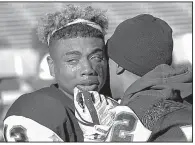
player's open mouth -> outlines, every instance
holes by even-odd
[[[78,89],[82,90],[83,91],[96,91],[98,89],[98,85],[96,84],[83,84],[81,85],[77,85]]]

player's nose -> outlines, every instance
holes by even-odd
[[[82,76],[86,76],[95,75],[95,70],[94,70],[90,61],[86,59],[87,60],[85,60],[82,62],[81,73]]]

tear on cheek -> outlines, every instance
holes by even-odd
[[[72,72],[76,71],[80,69],[80,66],[73,66],[75,67],[71,66],[65,66],[67,70],[71,71]]]
[[[105,74],[104,76],[105,71],[104,70],[104,66],[100,64],[98,64],[95,69],[95,70],[97,73],[99,77],[104,79],[104,78]]]
[[[72,72],[77,71],[80,69],[80,66],[75,66],[77,67],[72,67],[71,70]]]

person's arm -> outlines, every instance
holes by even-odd
[[[161,117],[157,122],[153,128],[153,132],[149,141],[159,142],[163,142],[167,141],[172,142],[188,142],[192,141],[192,108],[190,107],[187,107],[180,109],[167,114]]]
[[[157,136],[153,141],[156,142],[191,142],[192,140],[192,125],[188,125],[184,126],[175,126],[170,128],[166,131],[165,132],[158,135]]]
[[[144,126],[148,129],[152,131],[152,133],[147,141],[151,142],[155,141],[159,142],[174,141],[176,142],[181,141],[186,141],[184,142],[190,141],[190,139],[192,135],[192,128],[190,127],[192,124],[192,111],[191,107],[185,105],[179,102],[176,102],[172,100],[162,99],[157,98],[157,96],[153,95],[152,96],[150,91],[150,93],[147,92],[143,93],[143,92],[139,94],[138,93],[134,100],[128,103],[127,106],[131,108],[139,118]],[[149,94],[151,95],[146,95]]]

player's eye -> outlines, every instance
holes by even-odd
[[[66,60],[67,63],[71,65],[75,65],[78,64],[79,60],[77,59],[70,59]]]
[[[94,55],[89,59],[94,60],[98,62],[102,61],[103,60],[103,56],[101,55]]]

